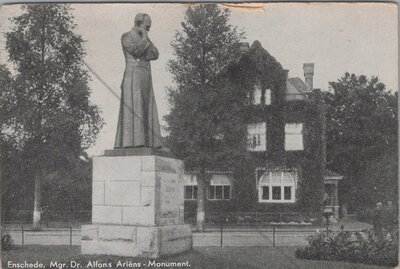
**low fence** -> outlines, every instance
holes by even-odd
[[[280,229],[279,227],[267,227],[248,229],[232,230],[227,227],[221,226],[219,230],[208,230],[205,232],[193,232],[194,246],[264,246],[297,245],[304,245],[307,236],[317,231],[315,230],[304,230],[306,231]],[[16,245],[80,245],[81,235],[81,229],[74,229],[71,227],[67,229],[33,230],[22,226],[18,229],[7,229],[3,231],[11,235]],[[286,237],[282,240],[282,236]]]
[[[194,246],[298,246],[307,244],[307,237],[312,234],[319,231],[311,224],[319,217],[315,214],[310,213],[288,212],[206,212],[205,218],[206,223],[204,232],[193,232]],[[80,228],[82,224],[91,222],[91,211],[47,211],[42,214],[42,230],[38,230],[32,229],[32,226],[23,222],[3,223],[3,230],[12,236],[16,244],[20,245],[29,244],[52,245],[80,245],[81,237],[81,230]],[[186,211],[179,214],[183,214],[186,223],[195,224],[197,212]]]
[[[222,222],[215,225],[206,225],[204,231],[200,232],[194,231],[194,235],[198,234],[199,236],[196,246],[274,246],[303,246],[308,244],[308,237],[316,233],[329,233],[334,231],[359,232],[364,229],[344,229],[344,226],[333,226],[328,223],[325,226],[321,227],[309,225],[286,225],[282,224],[278,225],[246,224],[241,225],[235,224],[231,224],[226,222]]]
[[[311,235],[320,231],[317,229],[289,229],[278,226],[236,227],[227,227],[221,225],[218,232],[216,229],[208,229],[204,232],[200,232],[196,246],[218,246],[222,247],[227,246],[270,246],[274,247],[279,246],[302,246],[307,244],[307,238]]]
[[[231,246],[270,246],[274,247],[279,246],[303,246],[307,244],[307,238],[311,235],[317,232],[326,232],[326,228],[319,229],[310,227],[306,228],[287,227],[275,225],[269,226],[232,226],[221,223],[219,227],[208,228],[203,232],[193,232],[193,244],[195,247],[210,246],[218,246],[222,247]],[[7,229],[2,230],[11,235],[16,245],[68,245],[72,246],[81,244],[81,229],[75,229],[71,227],[63,229],[49,229],[37,230],[23,226]]]
[[[22,224],[20,227],[6,228],[2,227],[2,232],[10,234],[13,240],[15,245],[76,245],[80,245],[81,235],[81,229],[75,229],[71,227],[67,228],[53,229],[45,229],[47,228],[37,229],[28,228]]]

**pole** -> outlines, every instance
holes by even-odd
[[[224,246],[223,245],[223,221],[221,222],[220,233],[220,247]]]
[[[21,233],[22,241],[22,245],[24,245],[24,228],[22,224],[21,229]]]
[[[72,228],[70,225],[70,246],[72,246]]]
[[[277,246],[275,244],[275,232],[276,228],[277,227],[273,226],[273,247]]]

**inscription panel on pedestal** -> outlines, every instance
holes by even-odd
[[[141,196],[140,187],[140,182],[136,181],[114,181],[110,182],[105,182],[105,205],[128,206],[140,206]]]
[[[162,223],[166,224],[171,223],[179,223],[179,215],[184,213],[179,211],[182,204],[183,205],[183,191],[181,176],[177,173],[160,173],[161,180],[160,185],[160,206],[159,211],[161,224]]]

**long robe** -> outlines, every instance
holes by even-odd
[[[121,40],[123,51],[125,56],[126,64],[123,80],[121,86],[121,100],[116,137],[115,141],[114,148],[139,147],[161,147],[161,139],[160,128],[152,84],[151,70],[150,61],[158,59],[159,54],[157,49],[150,40],[142,37],[141,30],[134,28],[130,31],[123,34]]]

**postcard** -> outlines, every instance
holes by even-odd
[[[399,251],[398,196],[398,9],[395,3],[256,2],[250,3],[48,3],[3,4],[0,9],[1,177],[1,268],[217,268],[380,268],[397,265]]]

